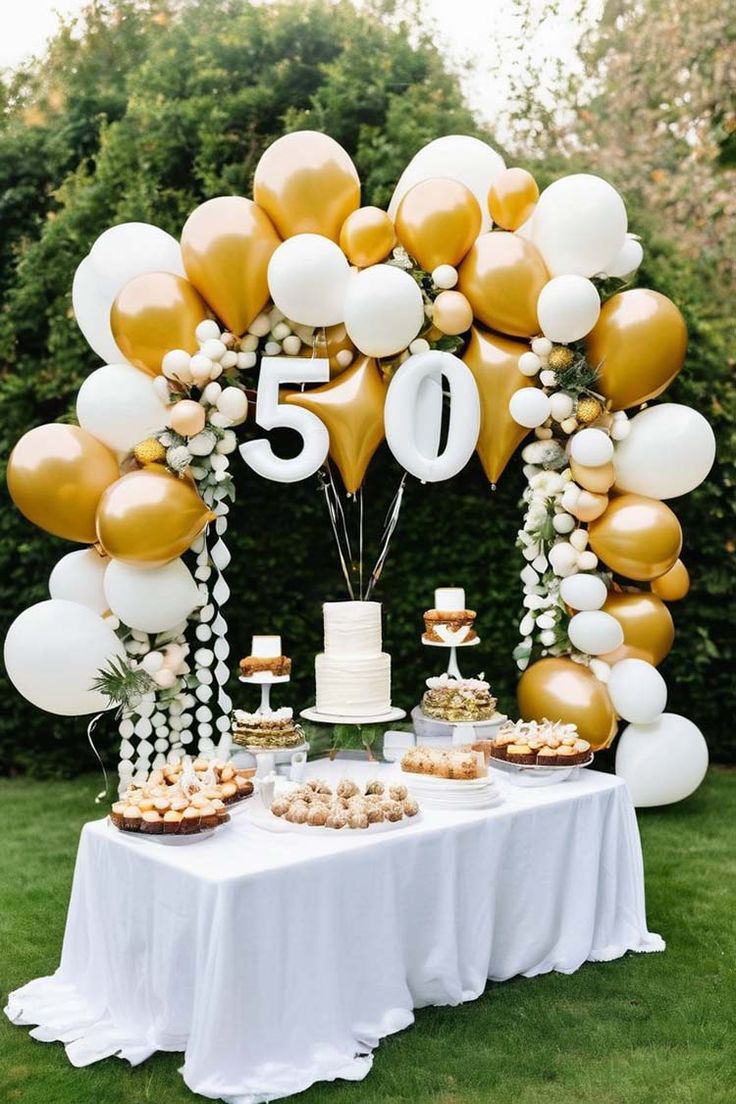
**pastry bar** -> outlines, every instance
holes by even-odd
[[[286,706],[266,715],[233,710],[233,726],[232,733],[233,741],[241,746],[263,749],[272,749],[297,747],[304,743],[305,737],[303,729],[293,721],[293,710]]]
[[[239,666],[241,677],[247,678],[258,674],[269,673],[276,677],[282,677],[289,676],[291,672],[291,659],[281,654],[281,637],[277,635],[261,636],[252,636],[251,654],[241,659]]]
[[[493,740],[480,741],[471,745],[491,757],[522,765],[555,766],[572,766],[581,764],[590,758],[591,744],[579,736],[576,725],[544,720],[542,721],[521,721],[505,723]]]
[[[491,694],[489,684],[481,679],[458,679],[446,674],[426,680],[427,690],[422,697],[421,708],[426,717],[454,723],[491,720],[496,714],[497,699]]]
[[[401,761],[401,767],[404,772],[421,774],[445,779],[464,780],[481,778],[487,776],[487,767],[483,755],[470,748],[438,748],[419,745],[406,751]]]
[[[424,613],[425,632],[422,638],[423,642],[448,645],[467,644],[478,638],[474,628],[476,612],[465,608],[465,592],[463,588],[437,588],[434,593],[435,607]]]
[[[417,815],[419,807],[403,784],[386,785],[378,780],[368,782],[363,789],[350,779],[342,779],[334,790],[322,780],[312,779],[272,803],[271,812],[291,823],[317,827],[363,829],[385,821],[394,822]]]

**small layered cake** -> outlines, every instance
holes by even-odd
[[[576,725],[544,720],[540,722],[528,721],[506,722],[497,735],[490,743],[490,757],[522,765],[551,766],[575,766],[587,761],[592,747],[589,742],[579,737]]]
[[[303,729],[293,721],[293,710],[287,706],[268,714],[250,713],[239,710],[233,710],[233,728],[232,733],[234,742],[244,747],[265,750],[297,747],[304,743],[305,739]]]
[[[419,745],[405,752],[401,762],[402,771],[446,779],[463,780],[482,778],[488,774],[483,754],[466,748],[441,748]]]
[[[269,673],[276,677],[290,676],[291,670],[291,659],[281,654],[281,637],[277,635],[268,636],[252,636],[251,654],[241,659],[239,666],[241,677],[248,678],[258,674]]]
[[[446,674],[426,680],[428,689],[422,697],[421,708],[426,717],[451,723],[466,722],[476,722],[490,720],[496,713],[497,699],[491,694],[489,682],[479,679],[458,679]]]
[[[422,638],[424,643],[444,644],[448,646],[469,643],[478,638],[473,626],[477,612],[465,608],[465,592],[463,588],[437,588],[434,593],[435,608],[428,610],[424,613],[425,631]]]

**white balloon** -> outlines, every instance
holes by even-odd
[[[605,180],[591,174],[573,174],[557,180],[542,192],[533,215],[532,237],[543,258],[550,273],[554,276],[570,273],[588,277],[605,272],[624,244],[627,228],[626,210],[620,194]]]
[[[343,321],[345,297],[350,277],[350,269],[347,259],[337,244],[322,235],[305,233],[286,239],[274,252],[268,265],[268,286],[275,305],[285,316],[297,323],[312,326],[329,326]]]
[[[519,425],[529,428],[534,428],[543,424],[550,415],[550,399],[540,388],[525,387],[514,392],[509,402],[509,412],[511,416]]]
[[[185,620],[200,603],[200,594],[195,580],[187,567],[181,559],[176,559],[159,568],[145,569],[114,560],[109,563],[105,573],[104,588],[109,607],[122,623],[130,628],[151,633],[164,632],[173,628]]]
[[[607,267],[606,275],[610,277],[624,278],[633,274],[641,265],[643,258],[643,248],[640,242],[629,233],[626,238],[618,253]]]
[[[685,717],[672,713],[663,713],[656,721],[647,725],[631,724],[626,727],[618,742],[615,765],[616,773],[626,781],[634,804],[638,808],[666,805],[685,799],[697,789],[705,776],[708,765],[708,749],[703,734],[696,725]]]
[[[608,589],[604,581],[598,576],[580,573],[563,579],[560,585],[560,596],[567,605],[578,611],[592,611],[599,610],[604,604],[608,595]]]
[[[542,288],[537,303],[537,314],[540,327],[545,336],[555,342],[569,343],[579,340],[591,331],[598,319],[600,312],[600,297],[593,283],[584,276],[569,274],[554,277]]]
[[[416,336],[425,321],[423,302],[419,287],[408,273],[392,265],[380,264],[362,270],[351,277],[345,299],[344,319],[348,336],[363,353],[372,357],[390,356],[405,349]]]
[[[90,688],[101,668],[106,667],[112,658],[125,658],[125,650],[120,640],[102,618],[86,606],[68,600],[50,599],[31,606],[20,614],[12,624],[5,639],[4,657],[7,673],[15,688],[32,704],[50,713],[68,716],[79,716],[109,709],[112,703],[103,694]]]
[[[99,615],[105,613],[110,607],[104,593],[103,580],[106,568],[109,562],[108,558],[97,553],[94,548],[86,548],[68,553],[59,560],[51,572],[48,585],[50,597],[54,599],[63,599],[84,605]]]
[[[655,721],[664,711],[667,701],[667,684],[655,666],[643,660],[634,658],[626,658],[615,664],[612,668],[608,684],[609,693],[615,709],[624,720],[641,724],[649,724]]]
[[[115,342],[110,325],[109,316],[112,300],[101,293],[97,276],[88,256],[77,266],[72,287],[72,303],[75,319],[79,328],[88,344],[103,361],[116,362],[124,362],[125,358]]]
[[[396,186],[388,208],[389,214],[394,221],[401,200],[408,190],[421,181],[436,177],[442,177],[460,181],[475,195],[480,207],[482,219],[481,232],[490,230],[492,224],[487,201],[490,187],[505,168],[505,164],[501,156],[487,144],[476,138],[463,135],[449,135],[434,140],[419,150],[404,170]]]
[[[570,454],[575,461],[581,465],[591,467],[596,467],[604,465],[612,459],[614,452],[613,444],[608,434],[602,430],[594,428],[586,428],[574,434],[570,442]]]
[[[94,243],[89,254],[90,261],[99,281],[100,292],[111,303],[123,286],[136,276],[146,273],[167,272],[185,276],[179,243],[175,238],[155,225],[139,222],[116,224],[103,232]]]
[[[248,408],[248,400],[246,394],[240,387],[228,386],[218,396],[216,402],[217,409],[234,424],[238,424],[245,420]]]
[[[600,610],[578,612],[569,621],[568,632],[569,638],[574,647],[584,653],[591,655],[600,655],[612,651],[623,643],[624,637],[623,630],[619,622],[609,614]]]
[[[162,401],[151,377],[126,363],[115,363],[96,369],[83,382],[77,397],[76,412],[80,426],[114,451],[127,452],[147,437],[170,424],[171,407]]]
[[[387,442],[396,460],[414,476],[425,482],[435,482],[451,478],[466,465],[475,448],[480,427],[480,400],[474,377],[465,363],[449,352],[430,350],[411,357],[401,365],[391,381],[386,398],[384,417]],[[438,456],[439,432],[421,436],[421,420],[426,419],[436,426],[441,422],[442,388],[435,386],[442,375],[447,380],[450,390],[450,421],[444,450]],[[430,403],[436,406],[434,411],[427,410]],[[419,401],[423,390],[425,399]]]
[[[703,482],[709,473],[715,458],[716,444],[712,428],[700,413],[682,404],[663,403],[643,410],[629,421],[629,434],[616,445],[614,460],[617,489],[643,495],[661,500],[673,498],[689,493]]]

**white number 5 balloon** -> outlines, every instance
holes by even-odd
[[[408,472],[424,482],[437,482],[451,478],[465,466],[475,449],[480,427],[480,402],[476,383],[470,370],[459,358],[447,352],[431,350],[412,356],[400,366],[389,386],[385,407],[385,426],[387,442],[395,458]],[[442,409],[441,377],[446,378],[450,391],[450,419],[446,444],[442,453],[438,454]]]

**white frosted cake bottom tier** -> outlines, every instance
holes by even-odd
[[[316,689],[316,708],[320,713],[350,716],[367,716],[384,713],[391,708],[391,660],[389,654],[381,652],[370,656],[335,656],[322,653],[317,655],[315,661]]]

